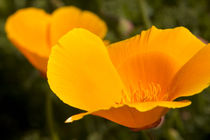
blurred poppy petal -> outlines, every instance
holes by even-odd
[[[48,64],[48,81],[52,90],[54,91],[59,98],[69,105],[85,110],[90,111],[109,108],[113,105],[120,101],[123,87],[121,80],[110,59],[106,48],[103,42],[99,37],[88,31],[84,29],[73,29],[60,39],[58,45],[54,46],[51,53]]]
[[[82,11],[79,9],[75,7],[71,6],[65,6],[67,7],[62,7],[54,11],[52,15],[52,21],[50,29],[51,33],[51,45],[55,45],[57,41],[61,36],[65,34],[69,31],[74,28],[78,28],[78,27],[87,29],[88,30],[102,38],[106,35],[107,28],[105,23],[99,17],[92,13],[87,11]]]
[[[46,69],[49,52],[50,52],[48,38],[48,27],[50,19],[49,15],[42,10],[34,8],[29,8],[21,10],[20,10],[13,15],[9,17],[6,23],[6,30],[8,38],[12,41],[12,42],[29,60],[36,68],[44,73],[46,72]]]
[[[81,16],[79,20],[79,27],[86,29],[92,32],[93,33],[94,33],[101,38],[104,38],[106,34],[107,30],[107,28],[105,22],[100,19],[99,17],[92,13],[88,11],[83,11]]]
[[[30,51],[27,49],[23,47],[20,46],[22,45],[18,45],[15,41],[12,41],[15,46],[19,46],[19,48],[18,48],[30,62],[34,67],[35,67],[42,73],[45,78],[46,74],[47,68],[48,57],[43,56],[39,56],[39,55],[35,53]]]
[[[50,16],[42,10],[41,9],[33,8],[28,8],[26,9],[20,10],[13,15],[9,17],[6,23],[6,31],[9,38],[10,39],[18,45],[20,45],[16,47],[24,48],[30,51],[31,52],[43,57],[48,57],[50,50],[49,48],[48,31],[50,19]]]

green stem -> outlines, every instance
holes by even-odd
[[[142,136],[144,140],[150,140],[150,137],[148,133],[144,130],[142,131],[141,132]]]
[[[54,123],[53,117],[52,102],[52,98],[50,94],[50,93],[47,92],[46,95],[46,117],[48,128],[50,132],[52,140],[59,140],[59,138],[57,134],[54,129],[54,125],[53,121]]]
[[[141,11],[143,21],[146,27],[146,28],[150,28],[152,25],[152,23],[151,22],[147,11],[149,11],[145,8],[147,8],[146,5],[147,7],[146,2],[145,0],[139,0],[139,7]]]

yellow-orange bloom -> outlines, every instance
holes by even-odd
[[[8,37],[11,41],[27,58],[38,70],[45,74],[46,72],[48,58],[51,50],[51,46],[55,45],[59,38],[73,28],[78,27],[84,28],[88,30],[102,38],[106,35],[107,29],[106,24],[99,17],[92,13],[88,11],[82,11],[76,7],[70,6],[62,7],[54,11],[51,15],[45,12],[44,10],[36,8],[28,8],[19,10],[14,14],[10,16],[6,22],[6,32]]]
[[[149,128],[160,122],[160,118],[171,108],[179,108],[187,106],[191,104],[189,100],[177,101],[173,101],[177,98],[183,96],[190,96],[200,92],[209,85],[210,79],[210,46],[203,43],[192,34],[185,27],[179,27],[172,29],[167,29],[163,30],[153,27],[150,29],[141,33],[141,34],[126,40],[112,44],[106,48],[100,38],[86,30],[82,29],[75,29],[64,35],[54,47],[49,59],[47,76],[51,89],[55,92],[57,96],[67,104],[74,107],[87,111],[87,112],[75,115],[69,118],[66,122],[71,122],[80,119],[85,115],[91,114],[100,116],[130,128],[140,128],[142,129]]]

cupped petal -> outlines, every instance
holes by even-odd
[[[169,89],[169,91],[170,99],[174,99],[183,96],[190,96],[199,93],[204,89],[208,87],[210,83],[210,44],[209,44],[203,48],[188,61],[177,73],[173,80]]]
[[[179,67],[183,66],[187,61],[203,47],[205,46],[205,44],[197,38],[187,29],[183,27],[179,27],[171,29],[157,29],[157,28],[153,26],[148,30],[144,31],[139,35],[137,35],[129,39],[112,44],[108,46],[110,56],[115,66],[118,67],[126,60],[130,57],[134,56],[140,53],[150,53],[148,52],[162,53],[169,56],[171,58],[179,65]]]
[[[135,104],[123,105],[113,108],[111,108],[107,110],[101,110],[93,112],[88,112],[77,114],[72,116],[66,121],[67,123],[72,122],[78,120],[82,118],[86,115],[90,114],[102,117],[117,123],[127,127],[141,129],[147,129],[152,127],[159,122],[160,122],[161,117],[165,115],[170,108],[179,108],[184,107],[190,105],[191,102],[186,100],[182,100],[184,101],[174,101],[172,102],[168,101],[148,102],[141,103]]]
[[[106,35],[107,29],[105,22],[96,15],[90,12],[86,11],[82,11],[79,9],[73,6],[67,6],[65,7],[59,8],[53,12],[52,17],[52,21],[50,29],[51,35],[51,45],[55,45],[59,38],[65,34],[69,31],[74,28],[84,28],[88,30],[102,38]]]
[[[124,87],[119,76],[112,63],[110,59],[106,48],[103,42],[99,37],[85,29],[79,28],[77,29],[73,29],[60,39],[58,44],[53,47],[48,63],[48,71],[47,73],[49,85],[59,98],[69,105],[77,108],[89,111],[109,108],[113,105],[120,102],[122,91]]]
[[[17,11],[16,13],[12,15],[7,19],[5,27],[8,38],[14,43],[18,49],[28,51],[38,56],[43,57],[48,57],[50,52],[49,45],[48,31],[50,19],[50,16],[42,10],[37,8],[25,8],[27,9],[22,9]],[[26,56],[28,59],[29,54],[28,56]]]

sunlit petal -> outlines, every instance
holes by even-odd
[[[106,48],[103,42],[99,37],[88,31],[84,29],[74,29],[62,37],[59,41],[58,45],[54,46],[51,54],[49,59],[48,68],[48,80],[51,88],[56,94],[59,98],[69,105],[88,111],[109,108],[116,103],[120,102],[123,85],[119,76],[112,63],[110,59]]]

